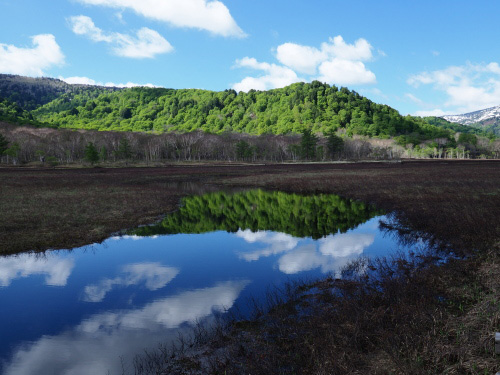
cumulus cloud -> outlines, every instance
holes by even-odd
[[[298,72],[306,74],[315,74],[317,70],[317,66],[323,61],[325,60],[326,54],[325,52],[313,47],[300,45],[293,43],[285,43],[277,47],[277,52],[276,57],[281,63],[293,69]]]
[[[122,275],[112,279],[104,279],[96,284],[86,286],[84,290],[84,301],[91,302],[101,302],[109,291],[116,287],[124,287],[144,283],[146,288],[150,290],[156,290],[162,288],[179,274],[179,270],[175,268],[163,266],[157,263],[139,263],[124,266],[122,270]]]
[[[120,9],[129,9],[140,15],[149,19],[165,22],[174,27],[189,28],[194,28],[207,31],[215,35],[239,37],[245,37],[246,35],[237,24],[231,15],[228,8],[220,1],[216,0],[143,0],[139,1],[135,0],[79,0],[83,4],[103,6]]]
[[[323,62],[319,67],[320,75],[318,79],[319,81],[341,85],[348,85],[371,84],[376,83],[376,77],[374,73],[366,69],[365,65],[360,61],[353,61],[342,59],[331,59],[333,60]]]
[[[284,43],[276,48],[276,58],[281,65],[258,62],[254,59],[247,57],[236,62],[236,67],[249,67],[266,73],[260,77],[246,77],[241,82],[234,84],[233,88],[239,91],[247,91],[251,89],[263,90],[282,87],[294,82],[303,81],[318,80],[332,84],[343,85],[363,85],[376,83],[376,75],[367,68],[364,63],[373,59],[372,46],[364,39],[359,39],[352,44],[346,43],[343,38],[339,35],[322,44],[320,48],[292,43]],[[307,79],[298,78],[297,73],[308,75]]]
[[[267,90],[286,86],[296,82],[303,81],[292,69],[274,64],[264,63],[259,62],[254,58],[245,57],[245,58],[236,61],[236,67],[243,67],[261,71],[265,74],[258,77],[246,77],[240,82],[233,85],[233,88],[237,91],[242,91],[246,92],[251,89],[260,90]]]
[[[58,66],[64,63],[65,57],[55,39],[54,35],[48,34],[42,34],[31,37],[33,47],[17,47],[13,45],[9,45],[0,43],[0,72],[10,74],[15,74],[31,76],[40,76],[44,75],[45,70],[54,66]]]
[[[0,286],[6,287],[15,279],[29,277],[35,275],[45,275],[45,281],[46,285],[55,286],[65,286],[74,266],[74,260],[69,258],[47,257],[37,257],[32,254],[21,254],[23,255],[4,257],[0,258]]]
[[[459,113],[469,112],[495,106],[500,104],[500,65],[496,62],[492,62],[487,64],[483,63],[479,64],[468,63],[462,66],[451,66],[441,70],[427,71],[412,75],[407,79],[407,83],[417,89],[423,86],[431,86],[433,90],[445,94],[446,99],[442,104],[442,108],[435,108],[431,111],[427,109],[424,111],[418,111],[417,114],[422,113],[448,113],[452,112]]]
[[[136,36],[132,36],[115,32],[111,33],[107,33],[96,26],[90,17],[81,15],[72,17],[69,20],[72,30],[75,34],[85,36],[95,42],[104,42],[110,44],[114,53],[119,56],[138,59],[147,58],[152,58],[159,54],[171,52],[173,48],[171,44],[156,31],[145,27],[138,30]]]

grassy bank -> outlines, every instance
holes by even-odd
[[[415,234],[423,236],[460,256],[443,265],[439,263],[439,252],[386,262],[365,264],[371,272],[343,280],[326,279],[316,284],[293,287],[281,302],[273,305],[269,312],[232,326],[218,336],[204,356],[179,357],[182,363],[190,363],[184,373],[206,372],[221,373],[282,373],[341,374],[349,373],[400,374],[446,373],[495,374],[498,358],[493,352],[493,332],[500,329],[500,264],[499,260],[500,220],[500,161],[468,161],[438,162],[428,161],[402,163],[312,164],[252,166],[170,166],[159,168],[87,169],[64,170],[50,169],[0,169],[0,248],[4,253],[70,247],[102,240],[115,231],[151,222],[160,215],[175,209],[181,196],[210,190],[255,187],[302,193],[333,193],[371,203],[394,214],[386,229],[404,241],[411,242]]]

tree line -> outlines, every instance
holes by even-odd
[[[415,158],[459,158],[500,157],[500,140],[494,141],[471,134],[462,134],[451,141],[447,138],[438,138],[416,146],[410,145],[403,147],[393,140],[355,136],[351,138],[341,131],[318,134],[306,129],[299,135],[278,135],[266,134],[255,136],[229,132],[221,134],[214,134],[198,131],[187,133],[172,133],[156,134],[132,132],[105,132],[78,130],[41,128],[0,123],[0,155],[2,163],[21,164],[36,162],[49,165],[82,163],[95,164],[124,163],[153,163],[195,161],[228,161],[261,162],[352,160],[370,159],[387,160],[410,157]]]

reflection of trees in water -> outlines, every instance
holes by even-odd
[[[379,230],[386,235],[390,237],[400,245],[407,248],[414,247],[420,244],[425,244],[425,248],[434,252],[457,253],[457,248],[453,248],[450,243],[442,240],[430,232],[422,230],[417,230],[408,217],[403,212],[391,212],[384,217],[379,223]]]
[[[167,216],[159,225],[138,228],[131,233],[142,236],[162,234],[189,233],[201,233],[220,230],[235,232],[241,229],[249,229],[253,231],[266,230],[287,233],[297,237],[310,237],[317,239],[333,233],[344,232],[357,226],[380,214],[375,208],[364,203],[342,198],[338,196],[322,194],[305,196],[280,192],[267,192],[260,190],[254,190],[231,194],[220,192],[185,198],[180,209],[176,212]]]

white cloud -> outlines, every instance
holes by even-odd
[[[319,68],[320,76],[319,81],[341,85],[376,84],[376,77],[374,73],[366,69],[365,65],[360,61],[353,61],[341,59],[335,59],[321,63]]]
[[[91,374],[122,373],[122,357],[126,366],[130,365],[135,355],[143,353],[145,349],[157,349],[158,343],[163,343],[167,346],[177,338],[179,333],[189,334],[188,328],[183,323],[205,322],[210,319],[213,312],[232,307],[242,290],[248,285],[249,281],[228,281],[214,286],[182,293],[147,304],[141,308],[104,313],[91,316],[72,329],[53,336],[45,335],[38,340],[18,347],[8,362],[1,368],[6,375],[21,374],[45,374],[82,375]]]
[[[322,44],[320,48],[292,43],[284,43],[276,48],[276,58],[282,65],[271,64],[263,62],[258,62],[254,59],[247,57],[236,62],[237,67],[248,67],[268,73],[259,77],[246,77],[241,82],[234,84],[233,88],[239,91],[247,91],[251,89],[263,90],[271,88],[277,88],[285,86],[291,83],[306,80],[298,78],[297,73],[305,74],[309,76],[307,80],[310,81],[315,79],[332,84],[343,85],[363,85],[376,83],[376,77],[374,73],[367,69],[364,63],[373,59],[372,46],[364,39],[359,39],[352,44],[346,43],[343,38],[339,35]],[[288,79],[278,79],[284,77]]]
[[[112,50],[116,55],[131,58],[152,58],[159,54],[171,52],[173,48],[170,43],[157,32],[145,27],[138,30],[135,37],[128,35],[114,32],[112,33],[106,33],[95,25],[91,18],[86,16],[81,15],[72,17],[69,20],[72,30],[75,34],[85,36],[95,42],[104,42],[112,45]]]
[[[41,76],[45,74],[44,71],[54,66],[58,66],[64,63],[65,57],[55,39],[54,35],[48,34],[42,34],[31,37],[33,46],[30,48],[24,48],[0,43],[0,73],[25,75],[32,76]]]
[[[188,28],[194,28],[208,31],[215,35],[241,37],[247,36],[240,28],[232,17],[227,7],[221,2],[217,0],[108,0],[78,0],[82,3],[92,5],[104,6],[121,9],[129,9],[144,17],[155,20],[165,22],[175,27]]]
[[[157,263],[139,263],[137,264],[131,264],[123,267],[122,272],[124,274],[113,279],[103,279],[97,284],[86,286],[84,290],[84,300],[88,302],[100,302],[105,298],[106,294],[114,288],[120,286],[122,287],[144,283],[146,288],[150,290],[156,290],[162,288],[174,278],[175,278],[180,271],[175,268],[162,266]]]
[[[327,53],[331,57],[345,60],[356,61],[368,61],[372,59],[372,51],[373,47],[363,38],[359,39],[353,44],[349,44],[345,43],[344,39],[340,35],[329,39],[330,43],[323,43],[321,49]]]
[[[246,92],[251,89],[260,90],[266,90],[283,87],[293,83],[303,81],[292,69],[274,64],[262,63],[253,58],[246,57],[236,61],[236,66],[249,68],[262,71],[266,74],[259,77],[247,77],[240,82],[233,85],[233,88],[237,91],[242,91]]]
[[[51,257],[38,257],[32,254],[21,254],[23,255],[4,257],[0,258],[0,286],[9,286],[13,279],[29,277],[35,275],[45,275],[45,284],[52,286],[65,286],[74,266],[74,259]]]
[[[315,74],[317,70],[317,67],[321,62],[325,60],[326,54],[325,52],[313,47],[300,45],[292,43],[285,43],[277,47],[277,59],[283,64],[293,69],[298,72],[308,74]]]
[[[161,87],[150,83],[144,84],[132,83],[134,82],[120,83],[107,82],[105,83],[96,81],[90,78],[86,77],[76,76],[70,77],[66,77],[59,76],[58,78],[63,81],[70,84],[78,84],[99,86],[112,87],[124,88],[139,87],[151,87],[149,88]],[[140,240],[145,237],[133,236],[122,236],[120,237],[113,237],[113,239],[125,239]],[[155,238],[153,236],[146,238]]]
[[[446,99],[442,104],[446,111],[442,108],[436,108],[431,112],[438,113],[441,111],[443,113],[464,113],[499,105],[500,103],[500,65],[496,62],[476,64],[468,63],[462,66],[451,66],[441,70],[428,71],[413,75],[408,78],[407,83],[418,89],[423,85],[432,85],[433,90],[446,94]],[[424,112],[429,112],[429,110],[415,112],[418,114]]]

